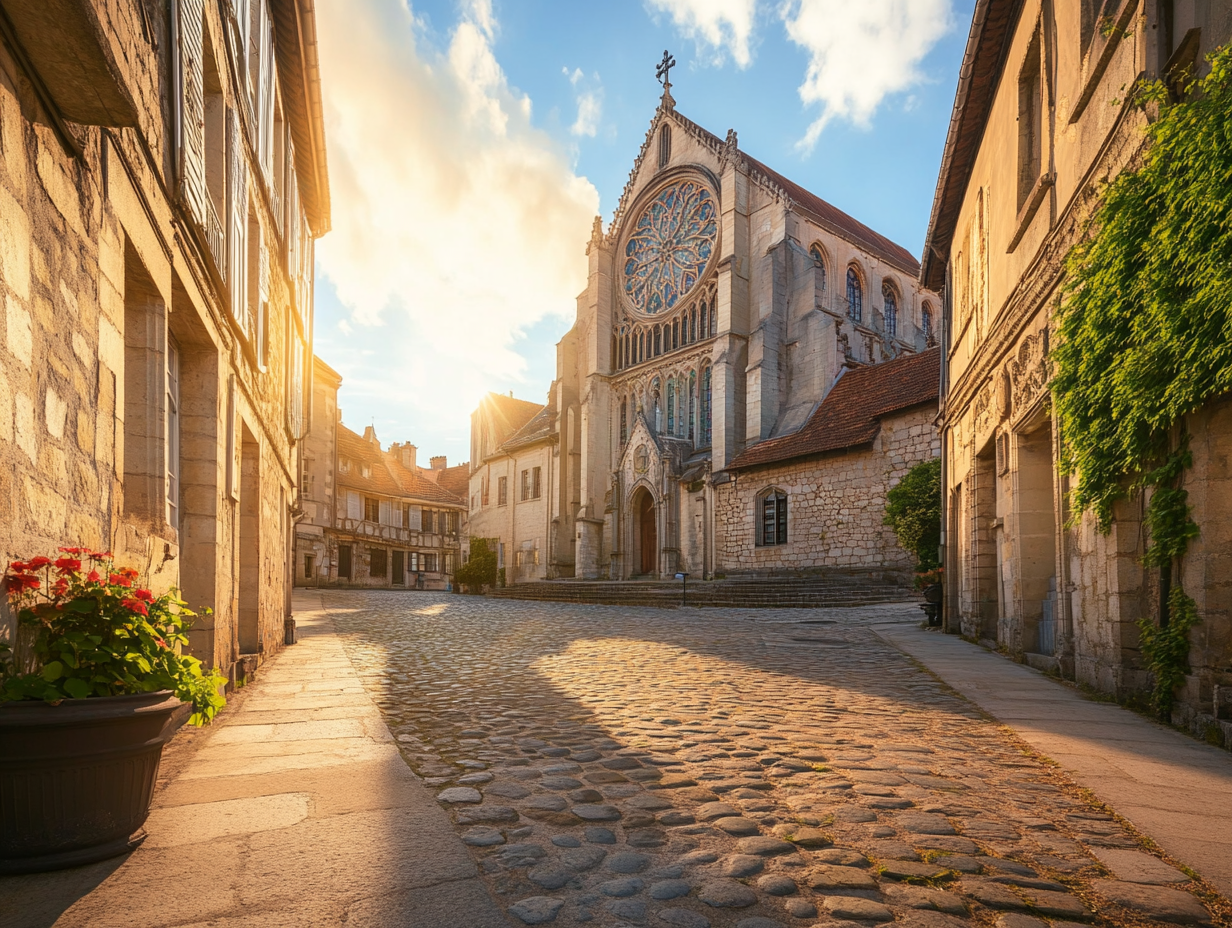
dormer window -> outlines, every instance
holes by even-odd
[[[346,458],[341,458],[339,462],[339,472],[343,474],[348,474],[350,471],[350,461]]]
[[[363,464],[361,469],[362,475],[365,479],[371,478],[371,466],[368,464]]]

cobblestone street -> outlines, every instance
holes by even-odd
[[[1225,901],[1145,849],[1138,838],[995,723],[876,635],[870,623],[919,621],[912,604],[823,610],[639,609],[488,600],[446,594],[333,592],[320,597],[368,691],[380,707],[408,763],[446,806],[492,893],[517,923],[762,928],[847,922],[897,922],[933,928],[974,923],[1024,928],[1080,922],[1129,924],[1225,922]]]

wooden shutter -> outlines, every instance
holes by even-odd
[[[180,195],[192,218],[204,230],[206,226],[205,135],[203,74],[203,0],[178,0],[178,13],[181,96],[179,103],[181,148],[179,154]]]
[[[378,520],[381,525],[388,525],[392,524],[391,504],[389,500],[381,500],[379,504],[379,515]]]
[[[351,520],[359,521],[363,519],[362,499],[359,493],[355,491],[347,491],[346,501],[347,507],[347,518]]]
[[[422,511],[420,507],[411,506],[408,510],[408,522],[407,529],[414,531],[422,531]]]
[[[274,90],[275,86],[273,60],[272,30],[267,10],[262,9],[259,58],[260,63],[258,107],[259,137],[259,156],[267,182],[272,185],[273,171]]]
[[[248,303],[247,255],[248,211],[247,166],[238,115],[234,109],[229,109],[227,133],[228,153],[228,218],[227,222],[228,262],[227,276],[230,292],[230,308],[232,317],[246,334],[251,332]]]
[[[778,496],[775,501],[776,507],[776,544],[784,544],[787,542],[787,498],[784,496]]]

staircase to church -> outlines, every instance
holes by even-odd
[[[759,575],[707,581],[689,580],[686,604],[693,606],[760,608],[817,608],[851,606],[920,600],[919,595],[910,587],[908,575],[893,571],[836,570],[818,574],[785,576]],[[682,582],[670,580],[586,581],[573,579],[519,583],[490,592],[493,598],[588,604],[673,607],[681,605]]]

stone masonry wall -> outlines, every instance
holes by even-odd
[[[908,570],[914,567],[914,558],[899,546],[890,528],[882,524],[886,493],[915,463],[939,456],[940,446],[932,422],[937,410],[928,405],[882,421],[881,432],[870,447],[824,457],[800,460],[738,473],[734,481],[715,486],[716,572],[729,573],[763,570],[802,570],[820,567],[882,567]],[[786,492],[788,499],[788,543],[764,547],[756,544],[756,497],[771,486]]]

